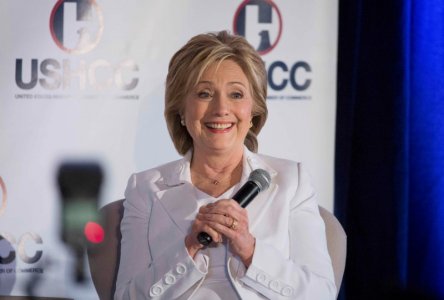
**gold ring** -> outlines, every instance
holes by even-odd
[[[229,228],[233,230],[236,230],[238,223],[238,221],[234,218],[233,217],[233,221]]]

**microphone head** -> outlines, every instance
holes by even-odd
[[[252,171],[249,176],[249,181],[252,181],[256,183],[260,190],[261,191],[265,191],[269,186],[271,182],[271,177],[269,173],[265,170],[261,169],[257,169],[253,171]]]

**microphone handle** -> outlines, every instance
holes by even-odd
[[[233,197],[232,199],[233,199],[237,202],[238,202],[241,207],[244,208],[259,194],[260,190],[257,184],[256,184],[252,181],[247,181],[236,193]]]
[[[244,208],[259,194],[260,190],[257,184],[256,184],[252,181],[247,181],[236,193],[233,197],[234,200],[239,203],[239,205],[243,208]],[[200,232],[197,237],[200,244],[207,246],[212,242],[212,239],[210,235],[209,235],[205,232]]]

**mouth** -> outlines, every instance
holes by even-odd
[[[234,123],[224,123],[208,122],[210,123],[205,123],[205,126],[209,129],[211,130],[222,131],[228,130],[234,126]]]

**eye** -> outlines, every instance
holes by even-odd
[[[199,91],[197,94],[198,97],[202,99],[209,99],[213,96],[212,95],[209,91],[203,90],[205,91]]]
[[[230,95],[232,99],[242,99],[243,97],[243,93],[239,92],[232,92]]]

